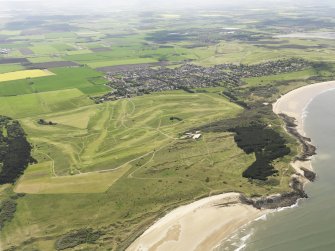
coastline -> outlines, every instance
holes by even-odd
[[[325,82],[317,83],[301,87],[297,89],[293,90],[282,96],[273,104],[273,112],[278,115],[279,114],[285,114],[288,116],[295,118],[297,125],[297,130],[302,136],[306,136],[303,125],[303,120],[305,116],[305,111],[307,107],[314,98],[322,93],[330,90],[335,88],[335,81],[329,81]]]
[[[204,250],[211,250],[218,246],[223,240],[228,238],[242,227],[264,215],[279,208],[286,208],[296,204],[299,199],[307,196],[304,191],[304,185],[309,182],[315,180],[315,173],[312,171],[311,158],[315,153],[315,147],[310,143],[310,139],[306,137],[303,124],[306,108],[314,98],[322,93],[335,88],[335,81],[330,81],[305,86],[294,90],[280,97],[273,105],[273,112],[282,118],[286,125],[286,130],[291,134],[298,139],[302,146],[302,151],[301,156],[297,157],[291,164],[297,173],[292,176],[290,185],[294,191],[255,199],[246,198],[242,195],[238,193],[227,193],[205,198],[184,206],[178,207],[156,222],[150,227],[125,250],[130,251],[146,251],[195,250],[199,251]]]
[[[306,144],[313,147],[310,143],[311,139],[306,138],[306,133],[304,130],[304,118],[306,115],[306,109],[312,100],[319,95],[330,90],[335,89],[335,81],[330,81],[326,82],[317,83],[301,87],[290,92],[280,97],[273,105],[273,112],[279,116],[283,118],[286,123],[286,130],[299,140],[302,145]],[[301,176],[305,176],[304,170],[314,171],[313,170],[311,162],[311,157],[316,154],[314,148],[314,152],[308,153],[302,158],[298,158],[291,162],[291,164],[295,170],[297,174],[300,174]],[[289,118],[293,118],[295,126],[291,127],[288,124],[289,121],[285,121],[285,119],[282,115],[287,116],[286,119]],[[301,181],[305,184],[311,180],[305,179]]]

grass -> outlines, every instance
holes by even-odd
[[[59,51],[55,46],[48,44],[40,44],[40,43],[35,45],[31,47],[28,48],[30,49],[35,53],[33,54],[40,55],[46,55],[55,54],[59,52]]]
[[[0,74],[0,82],[10,81],[24,79],[36,78],[40,77],[44,77],[53,75],[53,73],[49,71],[45,70],[21,70],[23,71],[19,71],[4,73]]]
[[[100,62],[88,63],[88,67],[89,66],[93,68],[96,68],[108,66],[127,65],[135,64],[154,63],[159,62],[155,59],[149,58],[136,58],[134,59],[117,60],[109,61],[104,61]]]
[[[87,54],[92,53],[92,51],[87,49],[83,49],[79,50],[67,51],[67,53],[65,54],[70,55],[74,55]]]
[[[334,51],[332,48],[318,49],[310,49],[306,50],[296,49],[284,49],[280,48],[276,49],[271,49],[260,47],[255,46],[250,44],[238,42],[224,42],[208,48],[202,51],[203,57],[197,59],[196,63],[200,65],[207,66],[218,64],[229,63],[234,63],[253,64],[260,63],[266,61],[279,59],[284,58],[298,57],[313,61],[327,61],[331,62],[334,61]],[[322,43],[322,40],[314,42],[318,42]],[[212,51],[212,54],[209,52]]]
[[[77,62],[82,64],[86,64],[94,68],[106,66],[121,65],[129,64],[150,63],[160,61],[168,61],[177,62],[190,59],[203,59],[213,55],[213,49],[202,48],[192,49],[187,49],[180,46],[173,46],[170,48],[162,48],[155,46],[149,46],[145,47],[137,45],[130,45],[128,46],[116,46],[112,47],[111,51],[99,52],[93,53],[79,54],[80,51],[76,52],[68,52],[64,59]]]
[[[304,70],[295,72],[273,75],[261,77],[247,78],[242,80],[246,82],[247,86],[251,86],[266,85],[270,84],[275,81],[280,81],[299,80],[305,80],[312,76],[313,76],[317,75],[314,69],[306,69],[308,70]]]
[[[58,56],[36,56],[32,57],[29,57],[28,60],[32,63],[40,63],[47,62],[62,61],[62,60],[63,59]]]

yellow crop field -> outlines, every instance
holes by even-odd
[[[12,72],[0,74],[0,82],[16,80],[30,78],[34,78],[47,76],[54,75],[53,73],[47,70],[40,70],[36,69],[34,70],[25,70]]]

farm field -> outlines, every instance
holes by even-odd
[[[49,69],[55,74],[42,78],[26,79],[22,80],[1,82],[0,96],[8,96],[26,94],[61,90],[77,88],[86,94],[96,94],[103,93],[111,89],[104,85],[107,81],[104,79],[103,74],[92,69],[87,67],[63,67],[65,68],[59,67],[61,68],[53,68]]]
[[[0,82],[10,81],[22,79],[28,79],[33,78],[44,77],[53,75],[53,73],[49,71],[43,70],[23,70],[21,71],[17,71],[8,73],[4,73],[0,74]]]
[[[2,64],[0,68],[0,74],[4,73],[13,72],[17,71],[25,69],[24,68],[24,67],[18,64]]]

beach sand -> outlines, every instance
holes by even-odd
[[[258,210],[253,207],[239,203],[239,193],[227,193],[206,198],[178,208],[172,211],[159,220],[143,233],[126,251],[195,251],[211,250],[243,226],[252,221],[269,212],[271,210]],[[324,92],[335,88],[335,81],[330,81],[306,86],[292,91],[284,95],[273,104],[273,111],[277,114],[283,113],[296,119],[298,133],[304,136],[303,123],[304,113],[306,108],[313,98]],[[297,161],[292,164],[296,171],[301,173],[301,166],[312,170],[311,161]]]
[[[205,198],[187,205],[178,208],[170,212],[166,216],[159,220],[140,236],[127,250],[130,251],[179,251],[192,250],[196,251],[211,250],[232,234],[242,226],[259,217],[266,213],[266,210],[258,210],[253,207],[239,203],[239,193],[227,193]],[[227,203],[229,205],[222,205]]]

